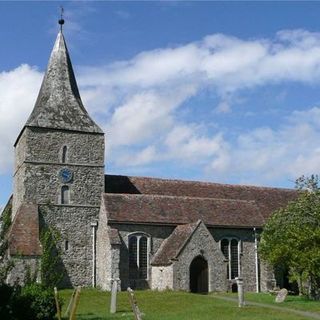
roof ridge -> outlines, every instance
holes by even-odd
[[[234,198],[230,199],[224,198],[206,197],[186,196],[176,196],[156,194],[141,194],[121,193],[103,193],[103,196],[111,196],[109,197],[116,196],[124,196],[129,198],[132,197],[132,198],[136,197],[155,198],[160,198],[181,199],[189,199],[210,200],[216,200],[230,202],[244,202],[249,203],[247,202],[253,203],[257,205],[257,204],[256,200],[250,200]]]
[[[260,186],[254,185],[238,184],[234,184],[222,183],[206,181],[192,180],[171,179],[167,178],[152,177],[144,176],[137,176],[121,175],[105,174],[105,176],[122,177],[126,177],[130,179],[139,179],[154,180],[172,183],[178,183],[193,184],[195,183],[205,185],[211,185],[222,186],[238,188],[243,188],[258,189],[275,190],[279,190],[291,192],[297,192],[297,190],[292,188],[278,187]]]

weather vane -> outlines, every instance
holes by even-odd
[[[65,21],[64,22],[63,16],[64,10],[63,6],[59,7],[61,8],[61,14],[60,18],[58,22],[60,25],[60,29],[62,32],[62,27]]]

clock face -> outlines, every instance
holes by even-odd
[[[62,182],[67,183],[71,181],[73,177],[73,175],[72,171],[66,168],[62,168],[64,169],[61,169],[59,174],[62,181]]]

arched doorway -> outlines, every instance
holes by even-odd
[[[194,293],[208,293],[208,263],[203,257],[199,256],[195,258],[194,259],[190,265],[190,291]]]

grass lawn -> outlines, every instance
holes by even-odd
[[[266,293],[258,293],[260,294],[252,293],[245,293],[245,300],[252,301],[262,303],[270,304],[279,307],[291,308],[306,311],[315,312],[320,314],[320,301],[313,301],[303,297],[288,295],[284,303],[275,303],[275,295],[271,295]],[[237,298],[237,293],[224,293],[219,295],[230,297]]]
[[[238,308],[237,303],[216,299],[214,294],[206,295],[199,295],[182,292],[167,292],[135,291],[136,296],[140,310],[145,314],[143,320],[210,320],[248,319],[255,320],[301,320],[307,318],[286,311],[282,312],[275,310],[252,306],[247,306],[243,308]],[[110,297],[110,293],[100,291],[91,289],[82,289],[77,315],[77,320],[99,320],[114,319],[133,320],[134,318],[130,308],[127,292],[122,292],[118,293],[117,313],[113,315],[109,315]],[[290,296],[288,300],[282,306],[296,308],[301,310],[316,311],[320,310],[318,302],[307,301],[303,301],[296,296],[292,301]],[[273,303],[274,297],[262,294],[247,294],[246,298],[256,302]],[[59,293],[64,302],[62,314],[64,314],[73,290],[62,290]]]

